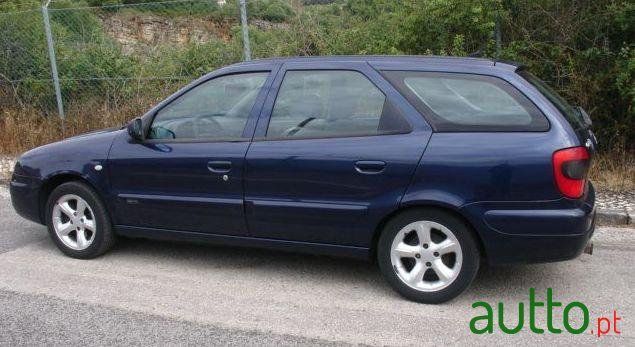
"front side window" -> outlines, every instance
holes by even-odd
[[[373,135],[408,132],[411,128],[395,108],[391,107],[384,94],[361,73],[353,71],[315,70],[317,71],[288,71],[285,75],[273,109],[267,132],[267,138],[317,138]]]
[[[211,139],[211,140],[240,138],[242,134],[256,99],[269,73],[261,73],[250,73],[222,76],[203,83],[190,90],[160,110],[156,115],[151,126],[149,135],[149,139]]]
[[[495,77],[469,74],[404,71],[388,71],[384,73],[393,85],[403,93],[413,104],[417,109],[429,119],[437,131],[545,131],[549,129],[549,124],[547,120],[534,104],[515,88],[505,81]]]

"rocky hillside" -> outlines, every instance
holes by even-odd
[[[208,18],[176,17],[168,17],[145,13],[137,14],[126,14],[104,15],[99,16],[106,34],[121,44],[124,54],[130,54],[136,52],[141,52],[148,47],[166,44],[181,46],[191,43],[207,43],[214,40],[230,42],[232,27],[238,25],[237,20],[227,19],[218,21]],[[262,30],[282,28],[287,28],[289,24],[272,22],[260,19],[254,19],[250,21],[250,25]]]
[[[204,18],[173,18],[163,17],[150,14],[100,16],[106,33],[120,43],[125,54],[141,51],[149,46],[155,46],[159,44],[171,44],[181,46],[190,43],[206,43],[214,40],[229,41],[231,37],[231,28],[236,22],[227,21],[217,22]]]

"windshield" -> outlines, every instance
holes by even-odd
[[[522,70],[517,73],[520,75],[535,87],[562,113],[570,124],[576,131],[588,127],[588,125],[583,116],[576,108],[572,106],[555,91],[544,82],[526,70]]]

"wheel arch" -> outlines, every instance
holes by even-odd
[[[482,260],[486,261],[486,248],[483,242],[481,235],[470,221],[456,208],[443,203],[433,202],[420,202],[403,206],[391,212],[382,218],[376,227],[373,234],[370,251],[370,257],[373,262],[376,261],[377,251],[377,246],[382,230],[389,221],[399,215],[408,211],[425,209],[443,211],[457,218],[474,234],[481,256]]]
[[[89,180],[78,173],[74,172],[61,172],[49,176],[45,179],[43,181],[38,197],[39,217],[42,224],[46,224],[45,212],[48,199],[53,190],[62,184],[75,181],[83,183],[93,189],[102,200],[102,203],[104,200],[96,186]]]

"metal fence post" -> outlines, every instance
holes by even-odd
[[[498,10],[497,13],[495,25],[495,40],[496,52],[496,56],[495,57],[497,61],[498,59],[499,61],[502,44],[500,22],[501,19],[500,14],[500,10]]]
[[[251,60],[251,53],[249,37],[247,18],[246,4],[246,0],[240,0],[240,9],[241,23],[243,39],[244,55],[244,60],[247,61]]]
[[[45,28],[47,40],[48,51],[50,60],[52,76],[53,80],[56,97],[58,112],[59,115],[62,120],[62,125],[64,128],[64,120],[65,116],[64,111],[61,93],[59,78],[53,41],[51,26],[49,17],[48,8],[51,0],[48,0],[46,4],[42,8],[42,12]]]

